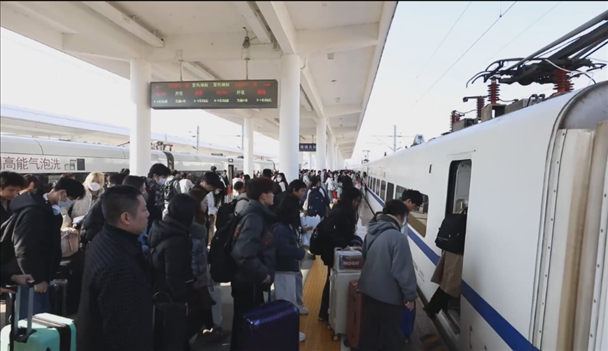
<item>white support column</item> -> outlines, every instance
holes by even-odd
[[[151,166],[151,115],[150,98],[151,64],[143,59],[131,59],[130,64],[130,80],[131,100],[134,106],[133,126],[130,131],[130,169],[131,175],[143,176],[147,175]]]
[[[254,167],[254,155],[253,151],[254,147],[254,121],[252,117],[242,119],[243,121],[242,146],[244,160],[243,161],[244,166],[243,169],[244,174],[247,174],[251,177],[253,177]]]
[[[326,144],[327,138],[326,133],[327,125],[326,127],[327,120],[325,117],[321,117],[317,120],[316,139],[316,169],[319,170],[326,168]]]
[[[330,135],[329,138],[327,148],[328,152],[327,153],[329,157],[328,156],[327,168],[328,168],[333,171],[335,169],[334,160],[334,140],[333,135]]]
[[[279,163],[280,171],[284,173],[288,183],[298,178],[298,166],[300,110],[300,60],[299,55],[289,54],[281,57],[280,103],[279,108],[279,116],[280,120],[279,133]]]

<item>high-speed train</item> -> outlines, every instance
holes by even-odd
[[[0,158],[2,171],[12,171],[25,174],[30,173],[40,176],[44,179],[43,183],[55,181],[64,173],[72,173],[77,179],[82,180],[91,172],[96,171],[107,173],[118,173],[124,168],[129,168],[129,148],[52,140],[2,135],[1,140],[1,153]],[[175,170],[191,173],[200,177],[214,165],[218,171],[227,171],[230,178],[239,171],[243,171],[243,160],[239,158],[230,158],[206,155],[180,153],[152,150],[151,155],[151,165],[155,163],[162,163]],[[275,169],[276,165],[271,161],[265,161],[255,160],[254,165],[254,171],[260,171],[266,168]]]
[[[421,298],[426,304],[439,286],[430,281],[441,254],[434,242],[444,216],[468,206],[466,245],[463,257],[462,294],[459,300],[453,301],[448,311],[438,314],[436,321],[459,351],[542,350],[608,350],[608,261],[606,236],[608,231],[608,82],[602,82],[580,90],[550,98],[540,103],[527,107],[359,166],[358,170],[368,173],[367,198],[373,211],[379,211],[386,200],[399,197],[404,189],[415,189],[423,193],[424,202],[419,211],[408,216],[408,234]]]

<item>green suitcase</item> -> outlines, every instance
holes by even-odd
[[[32,317],[34,289],[29,287],[28,310],[28,318],[17,322],[13,319],[10,325],[5,326],[0,333],[0,351],[76,351],[76,329],[73,320],[67,318],[46,313],[37,314]],[[21,304],[19,290],[16,295],[14,315],[19,315],[18,312]],[[28,288],[19,286],[19,289]]]

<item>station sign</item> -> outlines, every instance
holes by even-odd
[[[316,152],[316,143],[300,143],[299,146],[299,151],[302,152]]]
[[[151,98],[150,103],[152,109],[262,109],[278,107],[278,80],[225,80],[223,81],[186,81],[164,82],[150,82],[150,88]]]

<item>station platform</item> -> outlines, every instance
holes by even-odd
[[[320,308],[321,298],[327,272],[327,268],[319,257],[315,260],[305,260],[302,267],[304,290],[303,296],[305,304],[310,313],[300,317],[300,330],[306,334],[306,340],[300,344],[300,351],[351,351],[344,344],[344,339],[337,341],[333,341],[333,331],[326,328],[326,322],[318,321],[318,315]],[[419,298],[416,303],[417,307],[416,319],[414,332],[410,337],[410,342],[404,345],[403,351],[448,351],[449,349],[442,339],[433,322],[427,317],[422,308],[422,302]],[[230,334],[233,314],[232,299],[230,292],[230,283],[221,285],[223,300],[222,310],[223,318],[222,325],[225,335],[221,343],[207,344],[200,336],[193,346],[192,351],[228,351],[230,344]],[[367,204],[363,201],[360,208],[360,216],[362,224],[366,226],[373,216]]]

